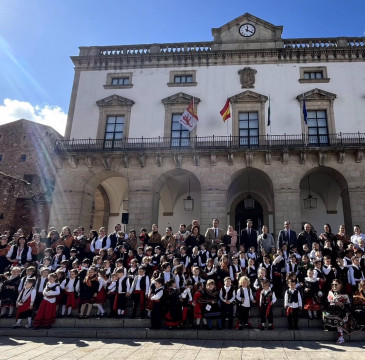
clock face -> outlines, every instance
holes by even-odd
[[[254,35],[256,30],[254,26],[254,25],[247,23],[240,26],[239,31],[240,35],[241,35],[245,37],[250,37]]]

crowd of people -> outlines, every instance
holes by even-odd
[[[247,227],[238,234],[231,225],[226,232],[219,228],[219,219],[213,219],[212,227],[203,232],[197,220],[193,220],[191,225],[181,224],[176,233],[168,226],[162,236],[154,223],[150,232],[143,228],[137,233],[133,228],[127,234],[121,231],[121,225],[117,224],[113,233],[107,235],[106,227],[90,231],[87,236],[82,226],[73,231],[68,227],[63,227],[60,233],[53,227],[47,231],[34,228],[26,235],[21,228],[13,234],[6,230],[0,237],[0,317],[16,317],[14,328],[22,326],[22,319],[27,319],[26,328],[49,328],[58,317],[73,317],[75,312],[80,320],[91,316],[132,317],[151,318],[151,329],[161,329],[163,319],[169,329],[190,327],[212,329],[214,320],[218,329],[236,329],[253,328],[249,318],[251,305],[259,308],[261,330],[274,330],[273,303],[282,298],[290,329],[297,330],[299,317],[322,318],[325,328],[335,328],[338,332],[337,343],[344,343],[343,334],[361,330],[365,323],[365,236],[356,224],[352,237],[346,233],[344,225],[340,226],[335,235],[328,223],[318,236],[308,222],[298,236],[287,220],[284,226],[275,239],[265,224],[260,235],[252,226],[252,220],[247,219]],[[127,308],[128,298],[132,301],[132,309]]]

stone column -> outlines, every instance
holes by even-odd
[[[200,219],[201,229],[201,233],[205,234],[206,229],[212,226],[212,220],[215,218],[219,219],[220,222],[219,227],[225,231],[226,231],[227,227],[227,199],[226,190],[218,189],[201,189],[201,214]]]
[[[138,235],[140,228],[145,227],[149,233],[152,224],[157,223],[158,219],[158,200],[159,202],[158,194],[156,194],[151,190],[143,190],[129,189],[128,194],[128,201],[129,223],[127,226],[128,229],[132,228],[136,229]]]
[[[83,226],[86,232],[89,228],[92,204],[93,199],[90,194],[85,194],[81,191],[61,191],[57,188],[54,193],[50,215],[49,226],[54,226],[59,232],[63,226],[69,226],[72,230],[78,226]],[[89,202],[88,211],[81,211],[83,201]],[[85,196],[89,199],[84,199]]]
[[[346,201],[347,197],[346,196],[347,194],[343,194],[342,200],[343,202],[346,231],[349,234],[353,234],[353,225],[360,225],[363,233],[365,230],[365,190],[362,186],[362,188],[349,188],[348,191],[348,201]]]
[[[281,228],[283,228],[284,221],[288,220],[291,224],[291,228],[297,232],[297,235],[301,229],[301,208],[300,189],[275,189],[274,194],[275,213],[275,217],[274,222],[275,226],[274,231],[276,237]]]

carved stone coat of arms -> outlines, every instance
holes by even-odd
[[[238,73],[240,76],[241,88],[254,88],[255,80],[255,75],[257,72],[258,71],[249,67],[246,67],[238,71]]]

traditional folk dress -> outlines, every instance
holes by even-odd
[[[21,279],[20,275],[15,277],[11,276],[8,280],[4,282],[0,295],[0,304],[1,308],[6,307],[11,307],[15,306],[18,295],[18,289]]]
[[[355,319],[351,314],[350,309],[350,302],[348,294],[343,294],[337,291],[330,290],[327,297],[328,303],[329,305],[326,311],[323,312],[323,322],[325,328],[332,327],[340,329],[348,334],[361,330],[361,328],[359,329],[357,325],[357,321]],[[336,306],[335,302],[336,303],[341,303],[341,306]]]
[[[152,309],[151,316],[151,328],[156,329],[160,329],[161,327],[162,312],[161,305],[161,300],[164,294],[163,287],[158,288],[160,289],[156,289],[154,295],[151,296]]]
[[[75,279],[68,278],[64,280],[61,284],[61,288],[64,292],[64,304],[67,308],[72,307],[72,309],[76,309],[77,307],[77,301],[80,284],[80,280],[77,276]]]
[[[165,316],[165,322],[168,327],[176,327],[180,325],[182,321],[182,305],[180,300],[179,291],[178,289],[174,288],[169,288],[166,292],[166,307],[167,305],[166,311],[167,309]]]
[[[36,288],[32,287],[28,289],[23,288],[18,297],[17,302],[18,307],[16,316],[16,320],[20,319],[31,318],[33,313],[33,309],[30,309],[30,306],[33,306],[36,296]]]
[[[50,284],[48,283],[43,292],[43,299],[40,306],[33,323],[33,327],[36,328],[44,327],[47,328],[51,326],[55,322],[56,316],[56,298],[60,293],[60,286],[58,283],[54,283]]]
[[[304,283],[304,291],[303,295],[304,299],[304,309],[306,310],[313,311],[317,311],[321,310],[321,300],[318,294],[319,292],[319,282],[318,278],[312,277],[314,278],[306,277]]]

